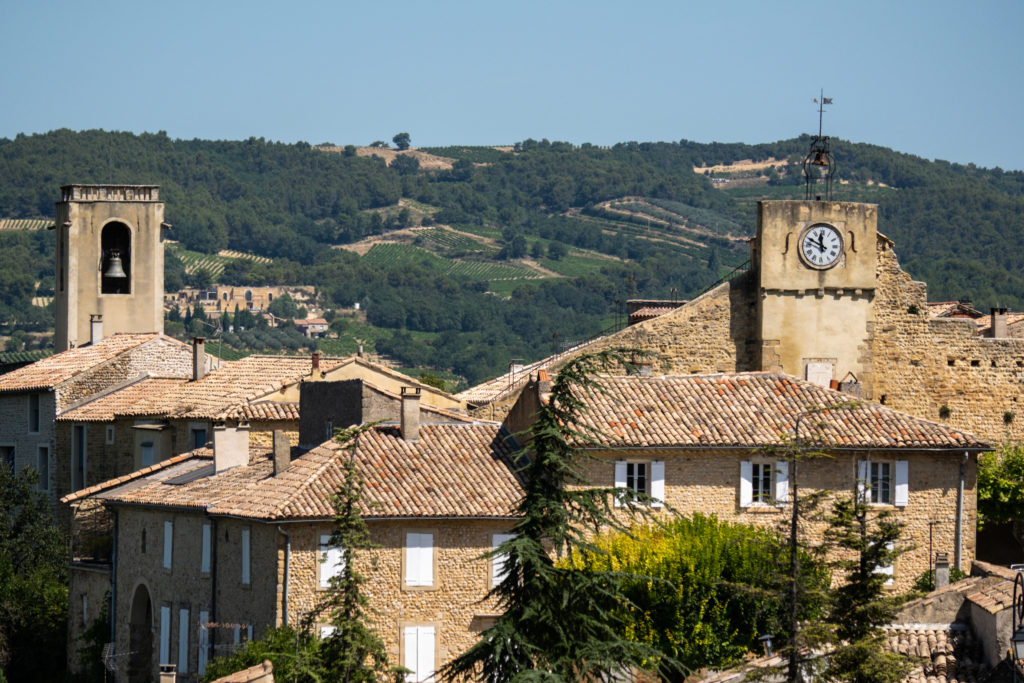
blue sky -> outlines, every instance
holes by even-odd
[[[770,142],[817,130],[814,99],[822,87],[835,104],[825,114],[825,134],[923,156],[1004,169],[1024,169],[1024,3],[1019,0],[840,2],[541,1],[529,0],[322,2],[132,1],[0,0],[0,137],[64,128],[166,132],[173,138],[240,139],[255,136],[271,140],[364,145],[407,130],[415,146],[506,144],[532,137],[607,145],[622,141]]]

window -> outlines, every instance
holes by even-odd
[[[403,666],[409,670],[405,679],[407,683],[416,683],[433,680],[434,671],[435,631],[434,626],[408,626],[403,629],[404,651]]]
[[[249,585],[251,580],[250,553],[250,528],[243,528],[241,531],[241,583],[244,585]]]
[[[169,663],[170,638],[170,628],[171,610],[170,606],[165,605],[160,607],[160,624],[159,647],[159,664],[165,664]]]
[[[0,445],[0,464],[6,468],[12,473],[14,473],[15,467],[15,447],[12,445]]]
[[[909,478],[908,461],[899,460],[894,462],[882,461],[862,461],[858,462],[857,483],[857,491],[862,500],[870,504],[902,506],[908,505],[909,495]]]
[[[433,576],[433,533],[427,533],[407,532],[406,536],[405,551],[405,578],[404,582],[406,586],[430,586],[434,585]]]
[[[76,491],[85,487],[86,463],[87,454],[86,451],[86,429],[84,425],[74,425],[72,439],[72,480],[71,485],[72,491]]]
[[[779,506],[785,505],[788,498],[788,462],[784,461],[767,462],[742,461],[741,466],[740,489],[740,507],[745,508],[749,507],[774,505]]]
[[[141,554],[145,554],[147,549],[147,545],[146,530],[144,527],[141,531]]]
[[[209,655],[209,631],[208,633],[209,613],[206,609],[199,612],[199,624],[198,631],[199,643],[197,663],[197,673],[202,677],[206,672],[206,668]]]
[[[501,583],[505,578],[507,574],[505,563],[507,559],[507,555],[503,554],[498,554],[491,557],[491,585],[495,586]],[[505,542],[514,538],[514,534],[504,533],[496,533],[492,535],[492,547],[495,551]]]
[[[87,594],[83,593],[80,595],[81,609],[81,622],[82,626],[88,626],[88,598]]]
[[[205,522],[202,526],[201,566],[200,570],[202,574],[210,574],[211,548],[211,524]]]
[[[326,639],[333,635],[336,631],[336,627],[330,625],[320,626],[320,639]]]
[[[329,440],[334,438],[334,425],[332,420],[327,420],[325,423],[325,435],[324,433],[325,440]]]
[[[140,444],[140,457],[141,467],[147,467],[154,464],[154,443],[151,441],[145,441]]]
[[[894,564],[889,564],[891,565],[877,567],[876,572],[874,573],[886,576],[885,585],[888,586],[892,585],[894,581]],[[891,541],[887,542],[886,547],[889,552],[893,552],[895,548],[895,543]]]
[[[162,565],[164,569],[170,570],[172,566],[173,521],[165,521],[163,535],[163,548]]]
[[[50,450],[48,445],[39,445],[37,449],[37,457],[36,468],[39,476],[38,489],[45,491],[49,489],[49,452]]]
[[[637,493],[649,495],[653,499],[651,503],[652,507],[662,507],[664,503],[665,470],[664,461],[629,461],[621,460],[615,462],[615,488],[628,488]],[[616,499],[616,508],[621,504]]]
[[[188,674],[189,656],[189,609],[182,607],[179,611],[179,632],[178,641],[177,674]]]
[[[343,549],[338,546],[331,546],[331,534],[322,534],[320,537],[320,579],[319,584],[321,588],[329,588],[331,584],[331,579],[341,575],[345,565]]]
[[[33,393],[28,395],[28,433],[40,433],[40,394]]]
[[[207,442],[207,430],[206,426],[190,426],[190,437],[189,441],[190,445],[190,449],[194,449],[204,447]]]
[[[105,428],[105,443],[108,445],[113,445],[115,441],[115,429],[113,425],[107,425]]]

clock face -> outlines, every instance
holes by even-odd
[[[801,257],[805,264],[815,269],[826,269],[836,265],[843,250],[842,238],[839,232],[834,226],[824,223],[818,223],[810,226],[802,234],[799,245]]]

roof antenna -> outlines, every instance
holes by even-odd
[[[805,177],[805,200],[810,200],[812,195],[812,187],[824,181],[826,201],[832,201],[832,185],[836,167],[834,158],[830,150],[829,137],[822,134],[824,105],[832,105],[832,98],[825,98],[821,89],[819,98],[812,100],[818,105],[819,121],[819,130],[817,136],[813,136],[810,149],[803,162],[803,170]],[[814,198],[817,202],[822,200],[822,195],[815,195]]]

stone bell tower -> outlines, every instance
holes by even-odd
[[[69,185],[61,188],[62,198],[56,205],[56,320],[55,349],[59,352],[119,332],[163,332],[163,231],[170,226],[163,222],[164,204],[159,201],[159,187],[150,185]]]
[[[873,303],[876,285],[877,206],[868,204],[812,200],[808,201],[765,201],[758,204],[757,236],[752,244],[752,264],[757,273],[758,293],[757,313],[760,345],[760,370],[784,372],[828,387],[830,380],[841,380],[851,371],[862,384],[868,396],[872,381],[872,343]]]

